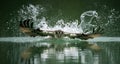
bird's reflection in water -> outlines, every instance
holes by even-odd
[[[100,47],[95,44],[88,44],[88,42],[81,42],[77,43],[50,43],[52,44],[44,43],[37,43],[34,45],[24,50],[21,54],[21,64],[57,64],[55,63],[60,64],[75,64],[73,63],[78,64],[93,64],[94,59],[93,56],[97,54],[101,49]]]

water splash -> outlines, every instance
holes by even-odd
[[[48,26],[48,24],[45,17],[43,17],[41,21],[42,22],[39,22],[38,26],[37,24],[35,28],[39,28],[43,30],[48,30],[52,31],[57,30],[61,30],[65,32],[76,33],[82,33],[82,29],[79,27],[78,20],[76,20],[70,23],[71,22],[64,23],[66,22],[62,19],[57,21],[55,25],[53,26]]]
[[[93,33],[92,29],[93,31],[93,27],[94,29],[97,25],[96,24],[97,22],[93,20],[97,18],[98,18],[98,13],[95,11],[87,11],[83,13],[82,13],[80,17],[81,21],[80,26],[83,30],[84,33]]]
[[[116,15],[118,12],[115,11],[113,8],[112,10],[111,9],[109,13],[108,12],[104,12],[104,13],[99,13],[99,16],[98,16],[98,11],[96,12],[96,11],[87,11],[82,14],[81,14],[80,18],[81,18],[81,20],[78,20],[77,19],[71,22],[66,22],[66,21],[64,21],[64,19],[60,19],[60,20],[56,21],[56,24],[54,26],[51,26],[51,25],[50,26],[48,22],[51,21],[52,22],[50,19],[49,21],[47,19],[46,17],[42,16],[42,18],[39,17],[44,11],[43,7],[39,7],[39,6],[38,7],[33,5],[30,5],[26,7],[26,6],[23,6],[23,8],[19,11],[19,18],[18,19],[22,19],[23,21],[24,19],[32,18],[35,23],[35,26],[34,26],[35,28],[40,28],[45,30],[58,30],[59,29],[65,31],[65,32],[82,33],[84,32],[84,33],[93,33],[91,31],[92,28],[97,27],[97,26],[102,25],[102,28],[105,25],[105,26],[111,25],[111,24],[117,25],[115,24],[115,21],[118,21],[118,19],[120,18],[120,15]],[[117,51],[118,52],[118,54],[116,53],[115,54],[113,53],[116,49],[119,49],[119,46],[117,46],[118,44],[115,46],[112,43],[112,46],[110,46],[108,47],[108,46],[105,46],[111,43],[111,42],[109,41],[120,42],[120,38],[119,37],[100,37],[100,38],[96,38],[92,40],[87,40],[91,42],[99,42],[101,43],[104,42],[104,44],[100,44],[105,47],[104,47],[106,50],[105,51],[107,53],[107,57],[111,59],[109,59],[110,62],[109,63],[114,64],[117,63],[117,62],[114,61],[118,61],[119,62],[120,61],[115,59],[116,58],[120,59],[118,58],[119,57],[119,51]],[[0,40],[1,42],[36,42],[36,41],[43,42],[41,40],[43,40],[42,38],[22,37],[22,38],[21,37],[20,38],[19,37],[17,38],[17,37],[12,37],[12,38],[11,37],[8,37],[8,38],[0,38]],[[105,62],[105,60],[103,60],[104,56],[106,57],[105,55],[105,53],[103,53],[103,56],[100,56],[103,57],[103,58],[100,58],[100,61],[102,59],[103,61],[102,62]],[[71,40],[68,39],[69,41],[68,42],[73,42],[74,41],[75,42],[75,39],[72,40],[72,39]],[[43,41],[50,42],[51,40],[46,39],[46,40]],[[109,47],[111,47],[111,48],[114,51],[108,50],[109,49]],[[14,26],[11,30],[14,28],[15,29],[16,26]],[[79,24],[79,21],[81,21],[81,24]],[[109,42],[109,43],[107,43],[107,44],[105,42]],[[108,13],[108,14],[105,14],[105,13]],[[11,29],[8,27],[8,29]],[[65,39],[65,42],[66,42],[66,39]],[[115,55],[115,57],[112,56]],[[102,12],[104,11],[102,10]],[[107,58],[105,58],[106,60]],[[83,61],[83,63],[85,62]],[[86,29],[88,29],[86,30]],[[77,41],[79,41],[77,40]],[[52,42],[54,42],[52,41]],[[117,46],[117,48],[116,47]],[[70,51],[70,52],[72,52]],[[13,54],[13,55],[15,55]],[[59,56],[57,55],[57,56]],[[107,9],[108,10],[108,9]],[[17,20],[16,20],[17,21]],[[10,22],[11,23],[11,22]],[[9,23],[8,23],[9,24]],[[16,24],[15,24],[16,25]],[[85,27],[84,26],[85,26]],[[113,26],[112,26],[113,27]],[[107,27],[108,28],[108,27]],[[18,30],[18,29],[17,29]],[[111,30],[111,29],[110,29]],[[47,40],[48,40],[48,41]],[[80,40],[81,41],[81,40]],[[106,45],[105,45],[106,44]],[[114,48],[115,47],[115,48]],[[16,48],[15,48],[16,49]],[[114,60],[113,59],[114,59]],[[112,62],[111,62],[112,61]],[[108,62],[107,63],[108,63]]]
[[[78,20],[77,19],[71,22],[67,22],[63,20],[65,19],[62,19],[58,20],[54,26],[48,25],[48,21],[49,22],[51,21],[46,20],[46,17],[42,16],[42,18],[38,18],[38,16],[40,16],[44,11],[43,7],[31,5],[30,3],[30,5],[26,7],[24,5],[23,7],[19,12],[18,10],[19,18],[24,20],[25,19],[32,18],[34,22],[34,27],[35,29],[38,28],[45,30],[61,30],[66,32],[75,33],[83,33],[83,31],[81,27],[80,27],[78,23],[80,21]]]
[[[34,20],[35,21],[39,20],[36,18],[42,14],[42,13],[46,11],[45,8],[39,5],[35,5],[29,4],[28,6],[24,6],[23,4],[23,6],[18,12],[19,19],[25,20],[26,19],[30,18]]]
[[[57,30],[61,30],[65,32],[76,33],[82,33],[89,34],[93,33],[93,29],[94,27],[97,31],[97,28],[101,26],[103,28],[104,28],[113,22],[114,17],[117,17],[115,16],[115,12],[116,11],[112,10],[109,12],[105,12],[109,14],[110,15],[106,15],[106,16],[103,14],[105,13],[102,13],[104,16],[100,15],[102,14],[98,14],[99,10],[98,12],[92,10],[90,11],[83,12],[80,16],[80,20],[77,19],[72,21],[67,22],[62,18],[57,20],[55,24],[54,25],[50,25],[50,24],[55,21],[53,21],[47,18],[48,17],[41,14],[46,13],[48,13],[49,11],[46,12],[47,8],[46,10],[44,7],[36,5],[36,6],[31,4],[30,5],[25,7],[24,5],[23,8],[18,11],[19,17],[19,19],[23,19],[24,20],[30,18],[32,18],[34,23],[34,28],[36,29],[38,28],[44,30],[52,30],[50,31],[54,30],[52,31]],[[103,20],[104,17],[106,20]]]

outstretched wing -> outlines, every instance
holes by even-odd
[[[32,19],[26,19],[28,20],[20,21],[19,27],[20,25],[20,31],[28,35],[32,36],[36,36],[38,34],[33,33],[33,29],[34,31],[33,26],[33,22],[29,21]]]
[[[73,39],[76,38],[84,40],[90,39],[101,36],[101,34],[78,34],[70,35],[71,34],[67,35],[68,37]]]
[[[101,36],[104,32],[104,29],[100,26],[96,27],[98,28],[93,28],[93,33],[92,34],[88,34],[89,37],[93,38]]]
[[[79,33],[68,33],[67,36],[71,38],[78,38],[84,40],[90,39],[101,36],[101,34],[105,31],[99,26],[97,29],[93,28],[93,33],[89,34],[87,34],[81,33],[83,34]]]
[[[49,31],[40,30],[38,27],[38,29],[34,29],[33,26],[33,21],[32,23],[31,19],[26,19],[28,20],[20,21],[20,31],[30,36],[34,36],[32,37],[39,36],[49,36],[47,35],[53,36],[53,34]]]

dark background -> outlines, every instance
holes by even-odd
[[[83,8],[87,7],[92,4],[96,3],[100,3],[104,5],[108,5],[109,7],[114,8],[119,11],[120,11],[120,6],[119,8],[120,4],[119,0],[88,0],[90,1],[86,0],[9,0],[11,1],[7,0],[2,0],[0,3],[0,16],[1,18],[0,19],[4,19],[9,17],[7,16],[11,15],[9,14],[14,12],[21,8],[22,5],[35,4],[39,4],[44,6],[49,4],[56,8],[60,8],[65,9],[71,11],[76,11],[82,7]],[[71,9],[75,8],[74,9],[74,10]],[[70,9],[72,10],[69,10]]]

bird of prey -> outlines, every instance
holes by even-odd
[[[96,32],[102,31],[100,27],[96,30],[94,29],[93,28],[93,33],[92,34],[78,33],[68,33],[61,30],[53,30],[55,31],[51,30],[53,31],[48,30],[44,30],[39,28],[38,29],[34,29],[33,26],[33,21],[32,23],[31,19],[27,19],[23,21],[20,21],[20,24],[19,24],[21,32],[22,32],[29,35],[30,36],[34,37],[37,36],[50,36],[55,38],[68,37],[74,39],[74,38],[78,38],[84,40],[85,40],[97,37],[101,35],[102,34]],[[88,26],[88,28],[89,28],[89,27]]]

